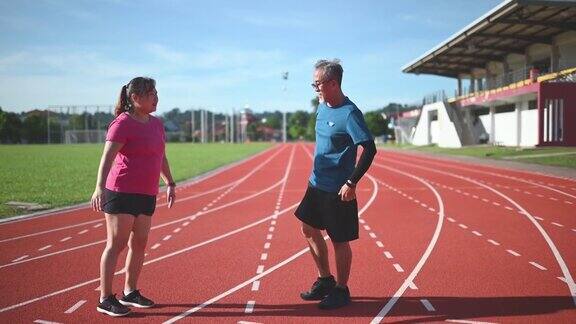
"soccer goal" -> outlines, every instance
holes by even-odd
[[[65,143],[68,144],[93,143],[104,143],[106,135],[106,130],[66,130],[65,133]]]

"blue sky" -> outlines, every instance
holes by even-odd
[[[0,105],[4,110],[20,111],[52,105],[115,104],[120,87],[135,76],[143,75],[156,78],[160,99],[158,109],[161,113],[176,107],[183,109],[203,107],[217,111],[228,111],[249,105],[254,111],[309,109],[314,94],[310,86],[314,61],[323,58],[340,58],[344,67],[343,90],[365,112],[393,102],[410,103],[418,101],[427,94],[443,88],[452,92],[456,85],[454,80],[442,77],[402,74],[401,67],[417,58],[498,4],[500,0],[466,0],[296,1],[264,1],[94,0],[0,0]],[[281,76],[283,71],[290,71],[285,92]]]

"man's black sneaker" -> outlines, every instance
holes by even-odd
[[[325,296],[329,294],[332,289],[336,286],[336,282],[333,276],[331,275],[328,277],[322,278],[320,277],[314,282],[310,290],[306,292],[301,293],[300,295],[303,300],[322,300]]]
[[[124,305],[120,304],[115,295],[110,295],[100,303],[97,307],[97,311],[111,316],[116,317],[124,316],[130,313],[130,309]]]
[[[132,306],[140,308],[149,308],[154,306],[155,305],[153,301],[145,297],[140,294],[139,290],[135,290],[127,295],[124,295],[122,299],[119,302],[124,305],[128,306]]]
[[[334,309],[342,307],[348,305],[351,301],[350,297],[350,293],[348,287],[342,287],[338,286],[331,290],[331,291],[319,304],[319,309]]]

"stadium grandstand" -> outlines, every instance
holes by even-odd
[[[458,147],[485,143],[507,146],[576,146],[576,0],[506,0],[499,5],[403,68],[404,73],[436,75],[456,79],[457,86],[453,96],[441,95],[435,96],[435,102],[427,102],[418,113],[416,119],[412,113],[404,124],[412,124],[412,130],[403,132],[412,144],[419,145],[437,144],[442,147]],[[402,128],[402,117],[397,124]]]

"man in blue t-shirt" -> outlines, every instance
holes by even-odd
[[[338,60],[320,60],[315,65],[313,87],[321,99],[317,112],[316,127],[316,143],[313,169],[307,190],[295,214],[302,223],[302,231],[310,247],[310,251],[318,270],[319,276],[310,290],[300,294],[304,300],[321,300],[319,307],[323,309],[332,309],[341,307],[350,303],[350,294],[347,284],[350,272],[352,253],[349,242],[358,239],[358,211],[356,197],[356,184],[369,168],[376,153],[374,141],[366,125],[361,111],[343,93],[341,87],[343,70]],[[334,246],[336,263],[336,280],[330,273],[327,247],[320,230],[326,230]],[[357,148],[358,144],[364,148],[358,164],[356,164]]]

